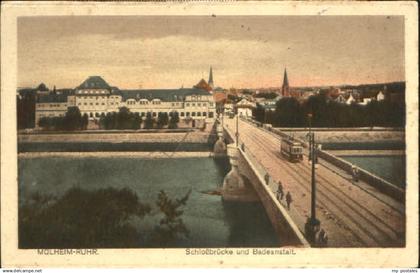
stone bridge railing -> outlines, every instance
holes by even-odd
[[[368,184],[376,188],[382,192],[390,196],[399,201],[404,202],[405,198],[405,193],[404,189],[402,189],[362,168],[358,168],[359,172],[359,178]],[[330,153],[326,151],[322,150],[318,150],[318,157],[328,162],[351,175],[352,171],[353,164]],[[242,119],[254,125],[281,137],[290,137],[290,134],[281,130],[278,128],[274,128],[269,125],[258,122],[251,119]],[[307,142],[303,141],[298,138],[294,138],[294,140],[300,142],[304,147],[308,146]],[[402,131],[398,128],[394,129],[380,128],[376,128],[379,130]],[[360,128],[354,129],[359,130]]]
[[[242,143],[240,139],[236,146],[234,134],[228,129],[224,129],[224,138],[228,141],[228,151],[229,157],[233,156],[235,161],[235,167],[240,174],[246,178],[247,183],[242,184],[246,186],[251,186],[256,193],[259,199],[262,203],[269,218],[279,238],[282,245],[310,247],[302,232],[304,227],[304,222],[295,214],[293,218],[289,213],[294,213],[294,209],[287,210],[284,204],[278,201],[275,194],[278,184],[272,180],[269,174],[250,151],[246,149],[246,144]],[[243,201],[250,200],[249,190],[244,192],[244,189],[238,189],[237,193],[245,192]],[[238,196],[236,195],[233,200],[238,201]],[[230,193],[227,197],[231,197]]]

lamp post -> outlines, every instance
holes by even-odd
[[[238,122],[239,117],[237,105],[237,103],[235,103],[236,119],[236,135],[235,133],[236,139],[236,144],[237,148],[239,144],[238,140],[239,142],[239,120]]]
[[[262,123],[266,124],[267,122],[266,114],[267,114],[266,111],[267,113],[267,109],[265,107],[264,110],[264,122]]]
[[[312,143],[311,138],[312,134],[311,125],[312,117],[312,113],[308,113],[309,129],[309,134],[308,132],[309,140],[309,150],[308,161],[309,163],[312,159]]]
[[[221,108],[222,122],[222,129],[224,125],[224,106],[223,104]]]
[[[316,217],[316,189],[315,166],[315,162],[317,161],[317,157],[315,139],[314,133],[311,129],[311,123],[312,113],[308,114],[309,122],[309,131],[308,135],[309,139],[309,151],[311,163],[311,216],[307,220],[305,227],[305,232],[309,241],[313,243],[315,242],[316,234],[320,228],[320,221]]]

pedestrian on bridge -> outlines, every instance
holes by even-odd
[[[354,181],[357,182],[358,182],[359,178],[359,171],[357,167],[353,165],[352,168],[352,176]]]
[[[284,195],[283,188],[283,187],[280,181],[278,181],[277,197],[277,200],[282,200]]]
[[[264,177],[264,179],[267,186],[269,183],[269,181],[270,177],[268,173],[266,173]]]
[[[290,211],[290,205],[293,200],[292,199],[290,192],[288,191],[286,195],[286,199],[287,207]]]
[[[328,242],[328,236],[325,231],[324,229],[321,229],[318,235],[318,244],[320,247],[324,247],[327,246]]]

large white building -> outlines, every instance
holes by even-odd
[[[209,121],[215,119],[216,106],[212,95],[209,91],[197,88],[134,90],[121,90],[116,87],[111,87],[99,76],[91,76],[75,89],[55,90],[39,95],[35,107],[35,121],[37,125],[40,118],[45,117],[64,116],[68,108],[76,106],[79,108],[82,115],[87,114],[91,120],[98,119],[102,116],[110,112],[118,112],[120,107],[127,107],[131,112],[138,113],[144,117],[149,111],[154,118],[161,112],[171,113],[172,112],[178,112],[180,119],[190,118],[196,120]]]

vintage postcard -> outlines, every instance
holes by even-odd
[[[310,2],[10,2],[2,4],[1,23],[1,261],[3,267],[364,267],[413,267],[418,261],[418,18],[416,2]]]

